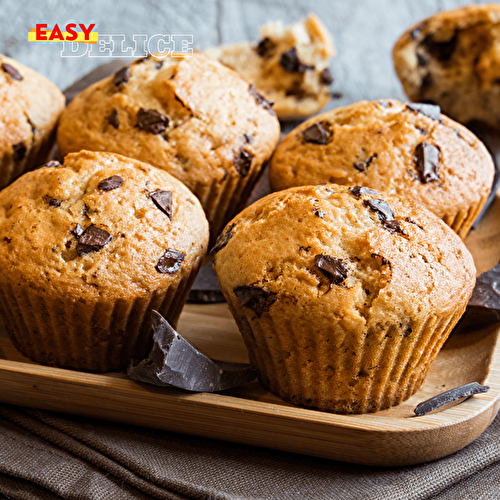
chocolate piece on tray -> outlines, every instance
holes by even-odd
[[[153,311],[152,317],[153,339],[153,346],[148,357],[137,363],[131,361],[127,371],[130,378],[136,381],[164,387],[175,387],[198,392],[212,392],[224,390],[239,386],[256,379],[256,372],[250,364],[229,363],[212,360],[202,353],[181,336],[158,312]]]
[[[484,386],[476,382],[473,382],[456,388],[446,391],[418,404],[414,410],[415,416],[422,416],[444,405],[463,398],[467,398],[475,394],[484,393],[491,389],[487,386]]]
[[[225,299],[219,287],[217,278],[210,262],[201,269],[197,276],[188,296],[188,302],[193,303],[211,303],[224,302]]]

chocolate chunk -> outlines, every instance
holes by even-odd
[[[163,274],[167,273],[172,274],[179,270],[185,257],[185,255],[173,249],[167,249],[164,254],[159,260],[155,267],[158,272]]]
[[[158,70],[162,68],[164,61],[160,61],[156,63],[155,68],[155,69],[159,69]]]
[[[314,214],[318,217],[322,219],[323,219],[323,218],[325,214],[325,212],[324,212],[319,209],[314,209]]]
[[[456,47],[458,39],[456,32],[450,40],[441,42],[442,41],[436,41],[431,34],[427,35],[421,43],[425,48],[430,55],[435,58],[442,62],[448,61],[451,57]]]
[[[269,311],[269,307],[277,300],[276,293],[267,291],[262,288],[256,287],[253,285],[248,286],[242,286],[238,287],[233,290],[236,296],[240,301],[242,307],[246,307],[253,310],[259,318],[265,312]]]
[[[57,199],[58,198],[53,198],[48,195],[45,195],[43,198],[45,202],[49,204],[50,207],[59,207],[61,204],[61,200]]]
[[[417,169],[420,175],[420,179],[422,183],[426,183],[439,180],[439,176],[438,171],[440,154],[439,149],[435,146],[426,142],[422,142],[416,146],[415,152],[417,157]]]
[[[447,391],[433,397],[423,402],[418,404],[414,410],[415,416],[422,416],[442,406],[460,399],[470,397],[473,395],[488,392],[490,388],[482,385],[477,382],[473,382]]]
[[[137,127],[141,129],[156,135],[157,134],[164,132],[169,123],[169,119],[164,115],[155,110],[149,109],[140,108],[137,114]]]
[[[255,50],[260,57],[265,57],[268,52],[273,50],[276,46],[276,44],[268,37],[266,37],[260,41],[255,48]]]
[[[4,238],[3,236],[3,241],[4,241],[8,244],[10,244],[12,240],[12,239],[7,237],[6,235]]]
[[[224,230],[218,237],[212,251],[214,254],[216,253],[226,246],[229,241],[233,236],[234,234],[232,231],[233,227],[234,229],[235,223],[228,225]]]
[[[249,93],[256,99],[257,103],[263,107],[263,108],[269,112],[274,115],[276,114],[272,107],[274,103],[272,100],[268,100],[263,96],[259,93],[257,92],[256,87],[252,84],[250,84],[249,89]]]
[[[26,145],[22,142],[18,143],[13,145],[13,160],[17,162],[23,160],[26,154],[27,150],[27,149]]]
[[[107,119],[108,123],[114,127],[116,129],[120,128],[119,127],[118,112],[116,109],[113,109],[113,110],[110,114]]]
[[[111,234],[107,231],[96,226],[92,224],[87,227],[80,237],[76,249],[77,254],[80,256],[93,252],[98,251],[103,247],[110,242],[112,238]]]
[[[52,160],[48,162],[39,166],[38,168],[56,168],[61,166],[61,164],[60,162],[55,160]]]
[[[406,231],[402,228],[400,221],[396,220],[384,220],[383,223],[385,229],[391,233],[398,233],[403,235],[407,235]]]
[[[75,227],[71,232],[78,240],[84,232],[83,228],[81,227],[79,223],[77,223]]]
[[[324,85],[330,85],[333,83],[334,79],[329,69],[330,68],[325,68],[320,74],[320,82]]]
[[[338,92],[331,92],[330,94],[330,98],[333,99],[342,99],[344,97],[343,93],[336,91]]]
[[[157,190],[150,193],[149,196],[153,201],[157,208],[158,208],[172,221],[172,191]]]
[[[249,144],[253,141],[254,137],[255,136],[251,133],[249,132],[244,134],[243,135],[243,140],[245,144]]]
[[[240,147],[238,152],[236,152],[233,158],[233,165],[236,170],[241,177],[245,177],[249,172],[254,155],[246,150],[242,147]]]
[[[6,72],[11,78],[15,80],[22,81],[24,77],[20,74],[18,70],[9,64],[5,63],[2,63],[1,66],[4,72]]]
[[[378,192],[368,188],[361,186],[353,186],[355,187],[350,187],[349,190],[354,196],[358,197],[358,198],[363,196],[364,195],[376,195],[380,194]]]
[[[218,281],[212,265],[208,264],[201,268],[188,295],[188,302],[199,303],[211,303],[224,302],[225,299],[220,289]]]
[[[367,169],[373,160],[373,159],[377,157],[377,153],[373,154],[367,158],[353,163],[354,169],[355,167],[358,171],[363,172]]]
[[[394,214],[391,208],[388,203],[380,199],[365,199],[364,202],[365,206],[376,212],[379,217],[381,221],[390,221],[394,220]]]
[[[406,108],[424,115],[436,121],[441,122],[441,110],[438,105],[423,103],[407,103]]]
[[[115,86],[118,86],[129,81],[130,73],[130,68],[129,66],[125,66],[119,70],[114,74],[113,78],[113,82]]]
[[[341,259],[338,259],[328,255],[321,254],[315,256],[315,264],[330,281],[331,285],[337,285],[343,282],[347,277],[349,273],[349,268],[346,262]]]
[[[302,141],[305,142],[322,145],[326,145],[332,134],[329,122],[324,121],[316,123],[305,129],[302,133]]]
[[[110,177],[102,180],[98,183],[98,189],[104,191],[108,191],[120,188],[124,181],[121,177],[117,175],[114,175]]]
[[[282,54],[279,63],[286,71],[299,73],[303,73],[307,70],[311,70],[314,69],[314,66],[307,65],[301,62],[298,56],[295,46],[287,51]]]

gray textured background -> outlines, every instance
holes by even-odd
[[[54,0],[0,0],[0,52],[12,57],[42,73],[63,89],[97,66],[111,60],[109,58],[95,59],[85,56],[80,59],[62,59],[60,43],[40,45],[27,42],[27,31],[37,21],[57,22],[64,25],[70,21],[96,22],[99,33],[123,33],[128,37],[135,33],[157,34],[190,33],[194,35],[194,46],[202,48],[223,43],[258,39],[258,26],[279,19],[286,24],[306,16],[309,11],[314,11],[331,31],[338,53],[331,66],[335,81],[332,89],[345,95],[342,99],[331,101],[327,109],[362,99],[392,98],[405,99],[392,65],[391,52],[394,42],[407,28],[439,10],[450,9],[473,2],[464,0],[317,0],[313,3],[305,0],[163,0],[124,1],[72,0],[68,1]]]

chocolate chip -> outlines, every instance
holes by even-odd
[[[396,220],[384,220],[383,223],[384,227],[388,232],[393,233],[399,233],[405,235],[407,234],[405,230],[402,227],[400,221]]]
[[[243,140],[245,144],[249,144],[253,141],[254,137],[254,136],[251,132],[243,134]]]
[[[113,78],[113,82],[115,86],[118,86],[129,81],[130,73],[130,68],[129,66],[125,66],[119,70],[114,74]]]
[[[325,212],[324,212],[319,209],[314,209],[316,210],[313,210],[315,215],[320,218],[323,219],[323,218],[325,214]]]
[[[273,50],[276,46],[276,44],[268,37],[266,37],[260,41],[255,48],[255,50],[260,57],[264,57],[269,51]]]
[[[343,282],[347,277],[349,273],[349,268],[346,262],[341,259],[338,259],[328,255],[321,254],[315,256],[315,264],[330,281],[331,285],[337,285]]]
[[[172,274],[179,270],[185,257],[185,255],[173,249],[167,249],[164,254],[159,260],[155,268],[159,273],[163,274],[167,273]]]
[[[363,202],[367,207],[376,212],[379,217],[382,221],[389,221],[394,220],[394,214],[391,208],[388,203],[380,199],[365,199]]]
[[[71,232],[78,240],[84,232],[83,228],[81,227],[79,223],[77,223],[75,227]]]
[[[92,224],[86,228],[79,238],[79,241],[76,248],[76,251],[79,256],[85,255],[89,253],[98,251],[111,241],[112,237],[109,232]]]
[[[43,198],[45,202],[49,204],[50,207],[59,207],[61,204],[61,200],[57,199],[58,198],[53,198],[48,195],[45,195]]]
[[[363,172],[367,169],[373,160],[373,159],[377,157],[377,153],[373,154],[367,158],[353,163],[354,169],[355,167],[358,171]],[[366,156],[366,153],[363,149],[363,151]]]
[[[439,180],[439,176],[438,171],[440,154],[439,149],[435,146],[425,142],[417,144],[415,152],[417,157],[417,169],[420,175],[420,179],[422,183],[426,183]]]
[[[155,69],[161,69],[163,65],[163,62],[165,61],[160,61],[155,65]]]
[[[333,133],[330,127],[330,123],[326,121],[322,121],[314,124],[302,131],[302,141],[305,142],[321,145],[326,145]]]
[[[265,312],[269,311],[269,307],[277,300],[276,293],[267,291],[262,288],[256,287],[253,285],[248,286],[242,286],[238,287],[233,290],[236,296],[240,301],[242,307],[246,307],[253,310],[259,318]]]
[[[272,107],[274,103],[272,100],[268,100],[263,96],[259,93],[257,92],[256,87],[252,84],[250,84],[249,89],[249,93],[256,99],[257,103],[263,107],[263,108],[269,112],[274,115],[276,114]]]
[[[153,201],[157,208],[158,208],[172,221],[172,191],[157,190],[149,194],[149,195]]]
[[[18,70],[9,64],[5,63],[2,63],[1,66],[4,72],[6,72],[12,79],[20,81],[23,80],[23,76],[20,74]]]
[[[61,167],[61,163],[55,160],[52,160],[48,162],[39,166],[38,168],[54,168]]]
[[[120,128],[119,127],[118,112],[116,109],[113,109],[107,119],[108,123],[114,127],[116,129]]]
[[[18,143],[13,145],[13,160],[17,162],[23,160],[26,154],[27,150],[27,149],[26,145],[22,142]]]
[[[233,236],[234,234],[232,231],[233,227],[234,229],[235,223],[228,225],[223,232],[219,235],[213,248],[212,251],[214,254],[216,253],[226,246],[229,241]]]
[[[339,92],[331,92],[330,95],[331,99],[342,99],[344,97],[343,93]]]
[[[307,65],[301,62],[298,56],[295,46],[287,51],[282,54],[279,63],[286,71],[299,73],[303,73],[307,70],[311,70],[314,69],[314,66]]]
[[[241,177],[245,177],[249,172],[254,155],[246,150],[242,147],[240,147],[238,152],[236,152],[233,158],[233,165],[236,170]]]
[[[441,122],[441,110],[438,105],[423,103],[406,103],[406,108],[410,110],[424,115],[436,121]]]
[[[12,239],[5,236],[3,239],[3,241],[4,241],[8,244],[10,244],[12,240]]]
[[[330,68],[325,68],[320,74],[320,82],[324,85],[330,85],[333,83],[334,79],[329,69]]]
[[[104,191],[108,191],[120,188],[124,181],[121,177],[117,175],[114,175],[110,177],[102,180],[98,183],[98,189]]]
[[[164,132],[169,123],[169,119],[164,115],[153,109],[148,109],[140,108],[137,114],[137,127],[141,129],[156,135],[157,134]]]
[[[383,266],[387,266],[387,265],[391,266],[391,264],[389,260],[382,256],[378,254],[372,252],[371,257],[375,259],[380,259],[382,267]]]
[[[364,195],[378,195],[378,192],[375,191],[371,189],[361,186],[353,186],[355,187],[350,187],[349,190],[354,196],[358,197],[358,198],[363,196]]]
[[[451,57],[456,47],[458,39],[456,32],[451,39],[447,41],[436,41],[431,34],[426,36],[422,42],[422,44],[430,55],[435,58],[442,62],[448,61]]]
[[[308,252],[309,251],[311,247],[310,246],[304,247],[305,246],[300,246],[299,249],[299,253],[300,251],[304,251]]]

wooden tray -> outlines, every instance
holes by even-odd
[[[399,406],[373,414],[344,416],[294,407],[264,390],[256,381],[235,390],[214,394],[189,392],[177,389],[163,389],[132,382],[124,373],[92,374],[41,366],[26,359],[12,345],[0,321],[0,402],[75,414],[276,449],[361,464],[391,466],[415,464],[446,456],[466,446],[480,435],[493,420],[500,406],[500,347],[498,326],[452,335],[433,364],[423,387],[407,401]],[[199,305],[188,304],[181,318],[179,331],[209,356],[226,361],[248,362],[246,349],[225,304]],[[466,242],[475,258],[479,273],[497,265],[500,255],[500,197],[498,197],[477,229],[471,233]],[[446,390],[475,380],[490,386],[490,392],[473,397],[454,406],[419,417],[414,417],[413,410],[417,403]]]

